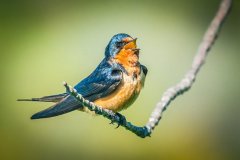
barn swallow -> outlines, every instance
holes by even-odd
[[[118,112],[128,107],[135,101],[144,85],[145,78],[147,74],[148,70],[145,66],[140,64],[139,59],[139,48],[137,48],[136,42],[137,38],[133,38],[129,35],[124,33],[120,33],[113,36],[107,46],[105,50],[105,57],[93,72],[87,77],[81,81],[74,87],[78,93],[82,95],[86,99],[106,109],[112,110],[114,112]],[[39,98],[23,99],[19,99],[19,101],[28,101],[51,102],[56,102],[53,106],[37,113],[32,116],[31,119],[35,119],[46,118],[52,117],[64,114],[72,111],[77,110],[87,111],[87,108],[85,107],[73,97],[67,93],[64,93],[55,95],[46,96]]]

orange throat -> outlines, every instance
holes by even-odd
[[[137,54],[132,50],[131,49],[127,49],[123,48],[115,57],[114,59],[124,67],[127,68],[131,67],[135,67],[137,66],[139,62],[139,58]]]

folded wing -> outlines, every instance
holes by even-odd
[[[113,69],[112,67],[106,66],[106,63],[104,64],[101,63],[95,71],[90,75],[74,87],[84,98],[89,100],[90,101],[95,101],[96,99],[104,97],[114,91],[120,83],[122,79],[122,71],[115,68]],[[52,117],[67,113],[69,112],[80,108],[83,107],[75,98],[65,93],[66,94],[64,98],[62,99],[57,103],[51,107],[37,113],[32,116],[31,119],[36,119]],[[44,99],[47,101],[47,98]],[[50,97],[52,96],[47,96]]]

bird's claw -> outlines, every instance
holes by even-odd
[[[117,125],[116,129],[119,128],[120,125],[124,125],[126,122],[126,118],[122,115],[119,113],[115,113],[115,115],[113,115],[113,118],[109,124],[112,124],[117,123]]]
[[[111,122],[108,124],[114,124],[114,121],[112,119]]]
[[[120,125],[124,125],[126,122],[126,118],[122,115],[120,113],[116,113],[116,114],[119,118],[119,119],[116,129],[119,128]]]

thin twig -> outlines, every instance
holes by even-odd
[[[222,0],[218,11],[216,15],[212,21],[208,29],[205,34],[194,59],[191,68],[180,82],[174,86],[168,89],[163,95],[160,101],[156,106],[150,117],[148,122],[146,126],[151,132],[159,122],[162,116],[162,114],[167,108],[171,101],[173,101],[177,96],[182,94],[191,88],[196,78],[196,76],[206,59],[208,53],[210,49],[214,43],[217,37],[221,27],[226,17],[230,10],[231,4],[232,4],[231,0]]]
[[[91,102],[85,99],[74,89],[65,82],[64,85],[67,89],[68,93],[75,97],[76,99],[90,110],[111,120],[112,123],[116,123],[121,126],[134,133],[140,137],[144,138],[151,135],[152,132],[159,122],[161,118],[163,113],[171,102],[178,96],[182,94],[191,88],[201,67],[204,63],[206,59],[208,53],[210,49],[214,43],[220,30],[221,26],[226,18],[226,17],[229,12],[232,2],[231,0],[222,0],[218,11],[207,31],[204,36],[194,59],[191,68],[180,82],[174,86],[168,89],[163,95],[160,101],[156,106],[151,115],[146,125],[142,127],[138,127],[128,122],[124,116],[118,113],[115,113],[110,110],[104,109],[100,106],[98,106]]]

